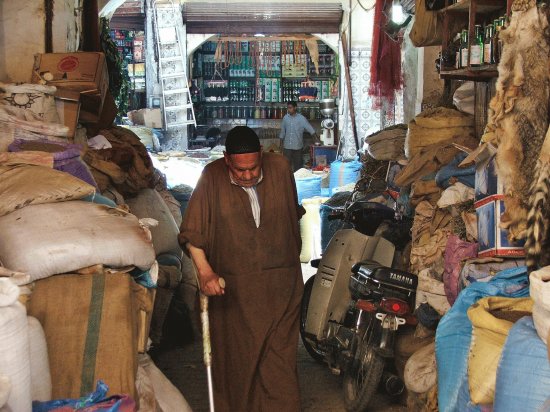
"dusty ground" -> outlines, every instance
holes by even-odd
[[[209,411],[207,388],[206,372],[202,362],[202,344],[200,337],[181,348],[161,351],[152,355],[157,365],[182,393],[192,408],[194,412],[205,412]],[[319,364],[311,358],[301,343],[297,341],[298,349],[298,369],[300,381],[302,408],[304,412],[320,411],[325,412],[334,412],[345,411],[341,385],[341,378],[332,374],[326,365]],[[403,412],[408,410],[382,393],[377,393],[370,406],[369,411],[378,412]],[[316,270],[306,265],[302,265],[304,281],[314,274]],[[194,330],[198,330],[197,324]]]
[[[194,412],[208,412],[208,401],[206,377],[206,373],[202,363],[202,350],[200,342],[181,349],[175,349],[163,352],[156,357],[156,363],[159,367],[182,393],[192,408]],[[319,364],[309,357],[304,347],[300,344],[298,354],[298,366],[300,381],[302,404],[302,411],[307,412],[319,411],[328,412],[345,411],[339,377],[331,374],[326,366]],[[379,393],[373,401],[369,411],[378,412],[402,412],[407,411],[405,407],[391,402],[390,398]]]

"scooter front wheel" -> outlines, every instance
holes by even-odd
[[[323,363],[324,361],[324,353],[316,348],[309,342],[305,336],[305,328],[307,317],[307,313],[314,281],[316,276],[311,276],[306,282],[304,286],[304,290],[302,299],[301,303],[300,314],[300,330],[299,330],[302,342],[306,350],[311,357],[318,362]]]
[[[372,345],[364,343],[356,350],[360,351],[359,355],[356,359],[356,363],[354,367],[350,367],[345,373],[343,381],[344,398],[345,402],[346,410],[350,412],[359,412],[366,411],[369,403],[373,395],[377,388],[383,373],[384,363],[384,359],[377,354]]]

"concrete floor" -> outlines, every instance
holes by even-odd
[[[156,364],[181,392],[190,405],[194,412],[207,412],[209,408],[208,402],[206,372],[202,360],[202,343],[199,337],[183,347],[160,351],[152,355]],[[301,343],[297,341],[298,349],[298,368],[301,392],[302,410],[306,412],[320,411],[327,412],[345,411],[340,377],[332,374],[326,365],[319,364],[311,358]],[[386,395],[378,392],[371,403],[369,411],[378,412],[403,412],[407,410],[404,406],[397,404]],[[316,270],[304,264],[302,268],[305,282]]]

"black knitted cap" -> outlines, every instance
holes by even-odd
[[[258,136],[252,129],[246,126],[236,126],[228,132],[225,145],[227,154],[239,154],[260,152],[261,148]]]

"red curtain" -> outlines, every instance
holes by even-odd
[[[393,112],[395,101],[395,91],[400,90],[403,85],[403,81],[401,69],[401,37],[397,40],[391,38],[384,30],[384,29],[390,18],[391,4],[391,0],[376,0],[373,32],[371,52],[370,85],[368,93],[373,97],[373,109],[380,109],[386,102],[389,111]]]

